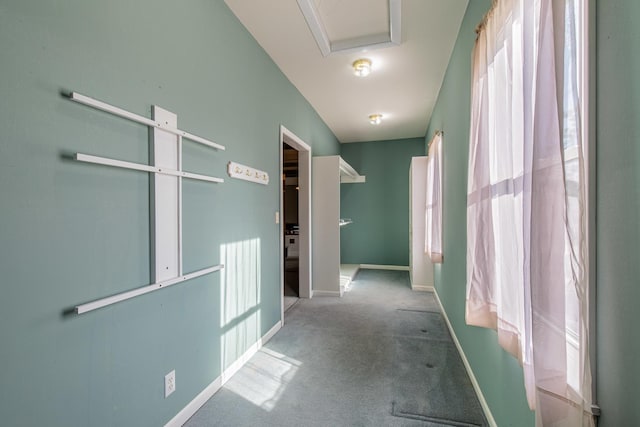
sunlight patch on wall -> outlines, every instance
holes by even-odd
[[[260,297],[261,291],[261,251],[260,238],[241,241],[221,245],[220,250],[221,262],[226,267],[222,270],[220,291],[221,311],[221,369],[225,369],[242,355],[248,348],[259,340],[261,332]]]

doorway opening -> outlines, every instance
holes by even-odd
[[[284,312],[300,298],[312,298],[311,283],[311,157],[310,146],[281,125],[280,134],[280,174],[282,181],[280,204],[281,219],[280,226],[282,319],[284,323]]]
[[[298,151],[283,141],[282,152],[283,150],[283,203],[282,220],[284,224],[284,303],[285,312],[296,302],[299,297],[299,231],[298,208],[298,193],[299,189],[298,180]]]

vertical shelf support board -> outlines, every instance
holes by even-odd
[[[153,174],[151,178],[151,185],[152,231],[152,281],[159,282],[180,276],[182,272],[181,223],[181,177]],[[181,147],[182,143],[181,138],[160,128],[154,128],[152,134],[151,152],[150,156],[155,166],[177,170],[181,170],[180,159]],[[157,106],[153,106],[153,119],[171,126],[176,127],[177,121],[177,115]]]

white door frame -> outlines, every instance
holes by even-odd
[[[311,279],[312,268],[311,261],[312,257],[311,214],[311,147],[281,124],[280,129],[280,171],[279,180],[282,187],[283,163],[283,143],[286,143],[298,151],[298,212],[299,234],[299,298],[312,298]],[[284,229],[285,225],[283,219],[284,213],[282,189],[280,187],[280,225],[279,229],[280,235],[280,273],[281,319],[284,325]]]

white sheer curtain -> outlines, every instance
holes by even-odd
[[[576,0],[497,0],[480,28],[474,52],[467,206],[467,286],[466,319],[468,324],[496,329],[499,343],[519,360],[524,369],[526,393],[530,407],[536,410],[536,424],[540,426],[590,426],[591,382],[588,348],[588,293],[584,271],[586,242],[584,216],[585,190],[577,77],[576,28]]]
[[[442,132],[438,131],[430,142],[429,146],[427,162],[426,210],[425,217],[425,253],[427,253],[433,263],[443,263],[442,235],[442,211],[443,207],[442,180],[442,167],[443,163],[442,152]]]

